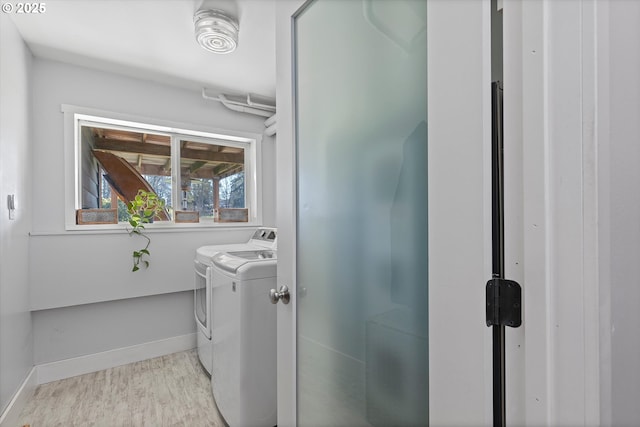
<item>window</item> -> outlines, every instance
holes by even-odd
[[[141,189],[152,191],[165,201],[166,214],[155,221],[161,225],[184,223],[214,225],[221,223],[246,223],[255,224],[259,222],[257,168],[257,143],[259,136],[250,137],[231,133],[227,134],[162,126],[75,113],[73,119],[75,138],[75,203],[73,212],[75,219],[69,228],[84,228],[88,225],[129,221],[126,204]]]
[[[243,215],[239,218],[220,216],[220,209],[224,210],[230,208],[246,210],[245,189],[245,150],[240,147],[181,139],[180,145],[181,179],[181,206],[183,210],[198,211],[200,218],[227,221],[244,220]]]

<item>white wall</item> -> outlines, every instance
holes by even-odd
[[[34,150],[33,168],[34,172],[34,199],[33,232],[64,232],[64,181],[65,175],[63,121],[60,109],[62,104],[66,104],[167,121],[206,126],[215,128],[258,133],[262,133],[264,118],[230,111],[217,102],[204,100],[198,92],[66,64],[36,57],[33,68],[34,119],[33,124]],[[275,223],[275,204],[270,204],[267,198],[264,208],[264,221],[271,224]],[[263,137],[263,150],[267,152],[267,159],[273,148],[273,138]],[[274,182],[274,170],[267,166],[264,171],[268,182]]]
[[[574,425],[583,423],[589,405],[586,370],[589,366],[585,353],[589,335],[585,331],[589,278],[585,276],[585,256],[588,251],[583,234],[587,227],[584,210],[592,171],[583,168],[583,156],[588,157],[591,134],[584,131],[583,125],[592,126],[593,117],[584,113],[594,106],[589,98],[591,82],[584,69],[594,65],[584,63],[594,47],[585,41],[585,33],[588,23],[583,22],[582,5],[577,1],[550,2],[546,13],[548,45],[542,48],[547,69],[545,93],[546,108],[544,120],[546,125],[545,174],[547,247],[545,284],[550,302],[546,305],[549,349],[551,356],[548,373],[552,376],[549,404],[553,425]]]
[[[507,181],[507,219],[520,215],[511,231],[523,231],[522,246],[510,239],[506,274],[522,282],[524,302],[523,327],[507,336],[510,355],[520,352],[521,342],[525,355],[512,369],[523,367],[524,373],[508,371],[508,422],[517,425],[597,425],[636,426],[640,424],[640,337],[637,331],[640,324],[640,290],[638,286],[640,242],[640,195],[637,188],[640,181],[640,84],[637,77],[640,73],[640,3],[623,0],[575,0],[559,2],[505,2],[505,158],[516,163],[518,179]]]
[[[44,310],[34,312],[33,317],[34,339],[34,363],[37,365],[144,343],[194,333],[193,300],[193,292],[182,292],[75,306],[64,309]]]
[[[125,233],[105,234],[37,235],[31,236],[31,261],[30,266],[31,310],[38,310],[166,293],[178,292],[193,289],[193,260],[198,246],[248,241],[254,228],[208,231],[185,231],[177,233],[151,232],[150,267],[135,273],[131,272],[131,251],[139,248],[140,240]]]
[[[507,332],[507,422],[514,425],[599,425],[599,328],[597,244],[596,144],[604,142],[597,139],[596,88],[597,41],[595,1],[570,0],[561,2],[504,2],[505,114],[505,165],[506,275],[523,286],[523,326]]]
[[[640,122],[640,28],[640,2],[618,0],[609,2],[610,13],[609,18],[610,38],[609,42],[610,102],[610,164],[604,166],[609,173],[610,216],[609,220],[610,236],[611,348],[611,426],[636,426],[640,424],[640,334],[638,330],[640,323]]]
[[[31,124],[33,137],[33,162],[29,166],[33,179],[33,234],[31,238],[30,277],[30,304],[33,311],[36,363],[48,362],[171,337],[195,331],[189,292],[193,286],[192,264],[196,248],[203,245],[247,241],[253,229],[240,227],[162,232],[152,232],[150,269],[131,273],[131,252],[138,243],[125,232],[64,232],[65,180],[63,117],[61,103],[162,120],[246,132],[263,133],[263,119],[229,111],[217,103],[203,100],[198,91],[191,91],[44,59],[36,58],[33,62],[33,116]],[[263,168],[264,208],[264,224],[275,224],[275,146],[273,138],[264,137],[262,147],[265,163]]]
[[[32,55],[20,37],[13,23],[5,13],[0,18],[0,201],[0,306],[0,414],[4,409],[32,367],[33,351],[28,295],[28,258],[29,244],[28,233],[31,228],[31,141],[29,129],[31,74]],[[6,202],[8,194],[15,194],[17,207],[15,220],[9,220]]]

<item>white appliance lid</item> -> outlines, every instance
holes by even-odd
[[[219,253],[213,257],[213,264],[220,269],[236,276],[240,279],[251,279],[273,277],[276,275],[277,256],[275,251],[269,250],[243,250],[245,251],[225,252]]]
[[[246,243],[235,243],[237,244],[232,244],[212,245],[199,247],[196,251],[196,260],[203,264],[212,265],[212,257],[221,252],[235,251],[239,251],[255,249],[259,249],[259,247],[252,244]]]
[[[235,243],[212,245],[208,245],[200,247],[196,250],[196,260],[203,264],[212,265],[212,257],[221,252],[229,252],[264,249],[277,249],[277,228],[260,227],[255,231],[249,241],[242,243]]]

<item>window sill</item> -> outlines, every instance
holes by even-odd
[[[145,233],[174,233],[197,232],[219,230],[225,230],[255,228],[263,225],[257,222],[249,223],[181,223],[177,224],[172,222],[167,224],[157,223],[149,224],[145,226]],[[118,224],[90,225],[75,225],[67,226],[65,231],[51,232],[31,232],[29,236],[45,236],[68,235],[107,234],[117,234],[126,233],[131,227],[126,223],[123,222]]]

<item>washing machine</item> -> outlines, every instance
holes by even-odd
[[[273,228],[258,228],[247,242],[238,244],[212,245],[197,248],[194,263],[195,274],[194,297],[194,315],[197,327],[197,349],[200,362],[207,372],[211,375],[212,351],[212,338],[211,321],[212,295],[211,288],[212,284],[211,269],[213,265],[213,257],[220,252],[233,251],[247,251],[264,249],[277,250],[277,230]]]
[[[220,253],[213,257],[212,279],[212,320],[213,350],[211,384],[214,398],[221,414],[230,427],[274,427],[277,422],[276,333],[276,305],[272,304],[269,297],[269,291],[276,288],[276,276],[277,256],[274,250],[253,250]]]

